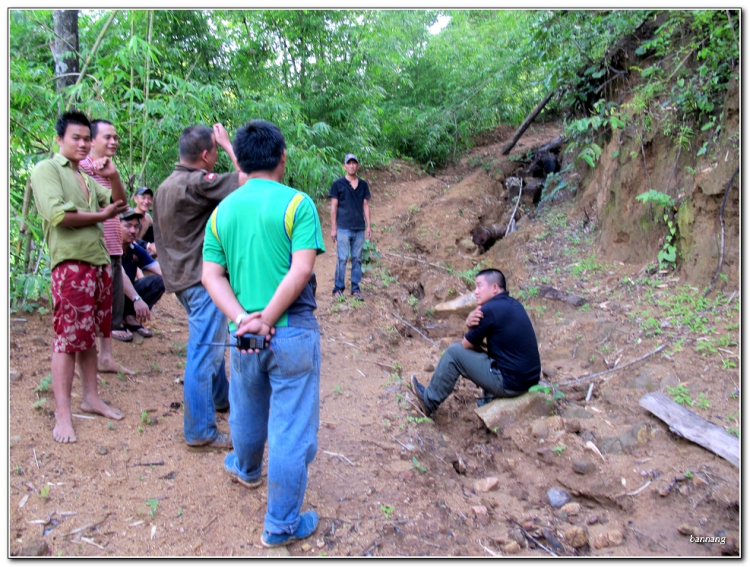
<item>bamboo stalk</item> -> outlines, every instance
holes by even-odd
[[[75,87],[77,87],[85,75],[91,61],[96,53],[101,42],[106,32],[117,14],[117,10],[113,10],[96,40],[87,58],[76,82],[73,86],[73,90],[66,106],[69,109],[72,102],[75,96]]]
[[[150,51],[152,38],[153,22],[153,11],[149,9],[148,14],[149,18],[148,21],[147,44],[149,48],[146,52],[145,71],[145,85],[144,92],[142,142],[142,155],[146,155],[146,137],[148,130],[146,126],[148,123],[148,110],[149,88],[150,62]],[[145,166],[145,161],[140,172],[140,179],[139,184],[143,184],[144,180]]]
[[[132,62],[132,58],[128,58],[131,60],[130,71],[130,97],[128,115],[129,141],[128,172],[132,174],[133,168],[132,160],[133,158],[133,115],[132,117],[134,90],[134,68]],[[131,13],[131,32],[130,37],[134,38],[134,17]]]

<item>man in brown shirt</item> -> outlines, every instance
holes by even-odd
[[[153,207],[155,244],[158,251],[166,292],[175,293],[188,314],[189,335],[184,380],[184,430],[186,443],[192,448],[232,448],[231,435],[218,432],[214,412],[228,409],[228,384],[224,360],[224,347],[198,344],[212,342],[227,343],[227,319],[214,304],[201,282],[202,272],[202,251],[206,222],[220,201],[247,181],[247,175],[240,172],[228,134],[221,124],[214,124],[213,129],[202,126],[190,126],[183,131],[179,143],[180,160],[172,173],[156,190]],[[221,174],[212,173],[218,157],[218,145],[230,155],[236,172]]]

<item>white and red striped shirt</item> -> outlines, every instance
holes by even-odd
[[[122,247],[122,240],[120,223],[117,216],[106,220],[103,224],[104,228],[104,238],[106,246],[110,256],[120,256],[123,254]],[[107,178],[94,173],[93,170],[93,161],[90,155],[80,161],[79,165],[84,172],[105,187],[111,189],[111,181]]]

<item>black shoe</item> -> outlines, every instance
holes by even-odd
[[[477,399],[477,406],[478,408],[483,406],[491,402],[495,399],[495,396],[483,389],[482,388],[483,396],[483,397]]]
[[[424,414],[425,416],[429,417],[432,412],[428,410],[424,401],[425,387],[420,384],[417,379],[415,375],[411,375],[411,385],[414,392],[416,396],[418,406]]]

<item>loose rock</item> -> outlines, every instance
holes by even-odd
[[[574,419],[563,419],[563,423],[565,431],[569,433],[577,433],[581,431],[581,427],[579,419],[572,418]]]
[[[48,346],[48,342],[47,341],[44,337],[37,335],[35,335],[30,339],[33,344],[40,346]]]
[[[20,380],[22,376],[22,373],[16,369],[10,368],[9,371],[9,379],[12,383],[13,382]]]
[[[532,436],[539,439],[543,439],[547,438],[548,434],[548,425],[543,420],[539,420],[532,423],[531,428],[531,432]]]
[[[570,516],[578,515],[581,510],[581,504],[574,502],[570,502],[561,507],[561,511],[564,512]]]
[[[515,554],[519,552],[520,552],[521,548],[519,544],[517,542],[513,541],[503,546],[502,547],[503,552],[510,554]]]
[[[579,474],[584,475],[594,472],[596,469],[596,465],[587,459],[579,457],[574,457],[571,464],[574,471]]]
[[[108,454],[108,450],[106,447],[102,446],[96,446],[96,449],[99,454],[104,455]]]
[[[678,532],[683,535],[687,536],[692,535],[696,535],[697,531],[695,527],[688,525],[690,524],[682,523],[678,528]]]
[[[489,524],[489,516],[487,508],[484,506],[473,506],[472,510],[480,524],[485,525]]]
[[[596,549],[600,549],[609,547],[610,543],[606,533],[600,533],[595,535],[592,542],[592,546]]]
[[[585,521],[587,525],[591,525],[596,524],[599,520],[598,516],[596,514],[592,514],[588,516],[587,517]]]
[[[610,546],[617,546],[622,544],[624,540],[623,534],[618,530],[611,530],[606,533]]]
[[[588,537],[587,530],[580,526],[572,526],[563,533],[566,542],[574,548],[579,548],[585,546],[588,542]]]
[[[41,539],[37,539],[32,541],[25,546],[19,551],[18,556],[27,557],[34,557],[47,555],[48,551],[48,544],[45,540]]]
[[[428,364],[424,367],[424,371],[427,372],[432,372],[436,369],[435,368],[433,364]]]
[[[309,552],[312,548],[312,546],[308,543],[304,543],[301,547],[303,552]]]
[[[499,480],[497,477],[490,477],[483,479],[474,482],[474,487],[477,492],[488,492],[493,489],[497,487]]]
[[[517,527],[509,530],[508,534],[514,541],[520,545],[524,544],[525,540],[525,536],[521,529]]]
[[[564,490],[560,488],[555,487],[550,489],[547,493],[548,499],[552,507],[556,508],[560,508],[565,504],[570,501],[570,495]]]

